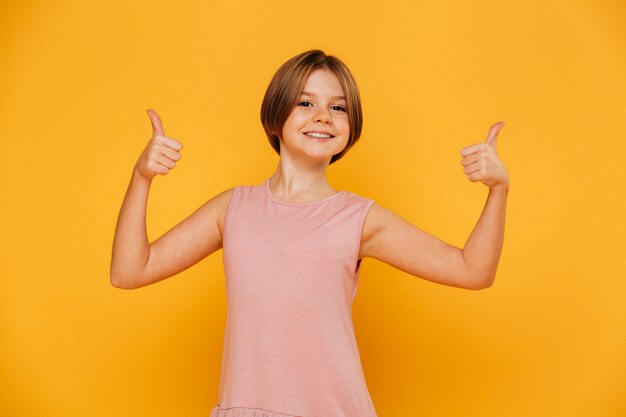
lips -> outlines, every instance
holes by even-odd
[[[311,133],[316,133],[320,134],[329,135],[331,138],[335,136],[331,132],[323,130],[313,130],[315,131],[310,131],[304,132],[305,135]]]

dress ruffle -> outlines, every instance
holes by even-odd
[[[301,417],[290,414],[286,414],[268,410],[256,408],[240,407],[232,407],[227,409],[223,409],[218,405],[213,408],[209,417]]]

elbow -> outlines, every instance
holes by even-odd
[[[493,277],[479,277],[470,281],[471,283],[467,288],[475,291],[489,288],[493,285],[495,280],[495,276]]]
[[[110,282],[112,286],[116,288],[125,289],[124,282],[125,281],[121,280],[118,278],[111,275],[110,278]]]
[[[495,272],[479,272],[475,271],[468,267],[467,266],[464,270],[462,275],[463,277],[464,288],[476,291],[489,288],[494,285],[495,277]]]
[[[121,289],[127,289],[127,290],[136,288],[137,287],[132,285],[132,281],[127,279],[123,279],[116,275],[110,274],[110,282],[113,287]]]

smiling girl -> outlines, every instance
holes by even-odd
[[[463,249],[445,243],[368,198],[343,190],[335,191],[327,181],[327,168],[345,155],[359,140],[362,124],[360,97],[354,77],[342,61],[319,50],[308,51],[289,59],[278,70],[268,86],[261,108],[261,120],[270,143],[280,157],[276,170],[260,184],[236,186],[219,193],[154,242],[148,243],[145,220],[149,187],[156,174],[166,175],[181,158],[181,143],[165,135],[160,118],[153,110],[148,110],[154,133],[137,161],[119,215],[114,238],[110,277],[113,287],[133,289],[147,286],[183,271],[219,249],[223,249],[227,299],[227,317],[218,401],[209,417],[373,417],[377,415],[365,382],[352,321],[352,304],[356,294],[362,259],[370,256],[409,274],[441,284],[474,290],[492,286],[502,248],[509,177],[496,152],[496,139],[503,122],[492,125],[485,143],[474,144],[461,149],[463,171],[470,181],[480,181],[490,188],[483,212]]]

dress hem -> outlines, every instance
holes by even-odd
[[[304,417],[291,414],[286,414],[274,411],[267,410],[258,408],[242,407],[221,408],[219,404],[216,404],[212,410],[209,417]]]

